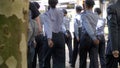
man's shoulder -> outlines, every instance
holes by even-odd
[[[110,14],[112,14],[116,12],[117,4],[111,4],[113,5],[109,5],[107,9],[107,13]]]

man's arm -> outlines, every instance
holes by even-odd
[[[88,19],[86,15],[82,15],[81,19],[82,18],[83,25],[85,28],[88,34],[92,39],[95,45],[98,45],[99,44],[99,40],[98,40],[94,31],[93,30],[92,26],[90,24]]]
[[[46,15],[45,14],[43,20],[44,18],[44,26],[45,34],[47,35],[48,43],[49,47],[52,48],[54,43],[53,44],[52,37],[52,31],[51,22],[48,16]]]
[[[38,25],[38,33],[42,32],[42,26],[40,22],[40,18],[39,17],[40,13],[33,3],[30,2],[29,9],[31,10],[32,18],[33,19],[35,20]]]
[[[86,15],[82,15],[83,26],[84,26],[88,34],[92,39],[92,40],[96,40],[97,39],[95,33],[92,28],[92,27],[89,22]]]
[[[39,35],[42,31],[42,26],[40,21],[40,17],[38,15],[35,19],[35,20],[38,25],[38,33]]]
[[[114,9],[112,8],[111,7],[112,7],[111,5],[110,7],[109,6],[107,10],[108,16],[107,15],[108,28],[109,32],[112,44],[112,50],[115,51],[117,50],[118,52],[118,28],[117,19],[117,15],[114,7]]]
[[[78,30],[78,25],[76,19],[74,21],[74,32],[77,39],[79,42]]]

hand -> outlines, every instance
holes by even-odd
[[[34,44],[34,48],[36,48],[37,43],[36,43],[35,39],[33,42]]]
[[[69,34],[66,35],[68,39],[69,35]]]
[[[78,43],[80,40],[78,37],[77,39]]]
[[[113,56],[116,58],[120,57],[119,56],[119,51],[117,50],[113,51],[112,52]]]
[[[96,45],[99,45],[99,40],[97,39],[92,42]]]
[[[38,27],[38,35],[42,34],[42,28],[40,27]]]
[[[53,41],[50,39],[48,39],[48,44],[51,49],[53,46]]]

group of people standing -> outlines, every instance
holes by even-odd
[[[99,68],[98,56],[100,59],[101,68],[117,68],[119,60],[119,46],[120,48],[119,41],[119,23],[119,18],[120,18],[118,10],[119,10],[119,7],[115,7],[117,6],[115,5],[120,5],[120,1],[118,0],[117,4],[112,6],[108,7],[108,15],[107,20],[109,29],[109,33],[106,55],[105,52],[105,39],[104,35],[105,19],[104,20],[101,16],[101,12],[102,13],[100,8],[95,8],[93,13],[93,8],[95,4],[94,1],[95,0],[85,0],[83,4],[83,8],[80,6],[76,6],[76,14],[74,20],[74,45],[72,49],[72,36],[70,30],[70,18],[67,17],[67,10],[65,9],[60,9],[56,8],[56,6],[58,2],[58,0],[48,0],[48,4],[49,4],[48,10],[45,13],[41,14],[40,13],[38,10],[40,7],[38,3],[36,2],[30,2],[29,7],[30,12],[29,13],[29,19],[28,38],[28,68],[36,68],[37,57],[38,55],[39,64],[39,68],[65,68],[65,44],[67,44],[69,51],[69,62],[71,66],[71,68],[75,68],[76,58],[77,60],[77,56],[79,53],[79,68],[87,68],[87,57],[89,52],[90,63],[89,68]],[[51,60],[52,58],[52,62],[51,64]]]

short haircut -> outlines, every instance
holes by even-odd
[[[98,16],[99,15],[102,13],[100,8],[96,8],[95,7],[94,12],[97,12]]]
[[[48,2],[51,8],[56,8],[56,6],[58,2],[58,0],[49,0]]]
[[[38,10],[40,8],[40,4],[39,6],[38,2],[33,2],[33,3],[37,8]]]
[[[97,13],[99,16],[102,12],[100,8],[95,8],[94,12],[98,12]]]
[[[95,4],[96,3],[92,0],[85,0],[85,3],[88,8],[90,8],[94,6]]]
[[[76,10],[77,12],[82,11],[83,8],[82,7],[78,5],[77,7],[76,5]]]

